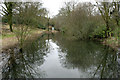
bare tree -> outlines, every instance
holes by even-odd
[[[13,19],[13,8],[15,4],[16,3],[10,2],[4,2],[5,7],[2,6],[2,10],[4,14],[3,15],[7,18],[9,26],[10,26],[10,31],[13,32],[13,27],[12,29],[13,22],[12,17]]]

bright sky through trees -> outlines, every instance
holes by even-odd
[[[72,1],[81,2],[95,2],[95,0],[42,0],[43,4],[43,6],[47,8],[48,9],[50,13],[49,16],[52,17],[57,14],[58,14],[59,9],[64,5],[64,2]]]
[[[48,9],[46,10],[49,10],[49,16],[52,17],[56,15],[57,13],[58,15],[59,10],[64,4],[64,2],[72,1],[81,2],[90,2],[94,3],[96,1],[111,1],[109,0],[22,0],[24,2],[37,2],[42,1],[43,2],[43,6]],[[15,2],[18,1],[16,2],[20,1],[21,3],[21,0],[9,0],[10,2],[13,1],[11,2]],[[3,2],[5,0],[1,0],[0,2]],[[1,7],[0,6],[0,8],[1,8]]]

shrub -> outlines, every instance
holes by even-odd
[[[100,25],[102,26],[97,26],[97,27],[94,31],[90,36],[92,38],[105,38],[105,36],[106,26],[104,25]]]

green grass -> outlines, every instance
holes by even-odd
[[[108,41],[106,43],[109,45],[114,46],[112,47],[118,46],[118,39],[117,41],[115,37],[111,37],[113,38],[109,38],[105,41]]]
[[[4,38],[13,37],[16,35],[14,34],[2,34],[1,36],[0,34],[0,38]]]
[[[8,38],[11,37],[15,37],[16,35],[16,33],[8,32],[5,32],[5,30],[2,34],[1,36],[0,34],[0,39]],[[30,32],[29,30],[27,34],[31,34],[37,32],[35,31],[40,31],[40,29],[36,28],[31,29]],[[13,31],[15,32],[15,30]],[[18,30],[17,32],[19,32]],[[41,29],[41,31],[42,31],[42,30]]]

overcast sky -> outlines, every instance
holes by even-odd
[[[64,4],[64,2],[74,1],[77,2],[95,2],[95,0],[6,0],[6,1],[13,2],[17,2],[15,1],[20,2],[18,1],[22,2],[20,1],[24,2],[28,1],[26,2],[39,2],[40,1],[41,2],[42,1],[43,5],[43,7],[47,8],[47,9],[49,12],[49,16],[52,17],[58,14],[59,10]],[[0,2],[3,2],[4,0],[0,0]],[[1,6],[0,8],[1,10]]]
[[[47,8],[48,11],[49,9],[50,15],[49,13],[50,17],[51,17],[57,14],[58,14],[59,9],[64,5],[64,2],[74,1],[79,2],[96,2],[93,0],[42,0],[43,4],[43,7]]]
[[[49,13],[50,17],[54,16],[58,14],[59,10],[64,4],[64,2],[74,1],[77,2],[90,2],[94,3],[96,1],[111,1],[109,0],[20,0],[20,2],[22,1],[23,2],[27,2],[25,1],[30,2],[40,2],[38,1],[42,2],[41,1],[43,2],[43,7],[47,8],[48,11],[49,9],[50,15]],[[11,2],[12,1],[12,2],[16,2],[17,1],[18,3],[19,0],[7,0]],[[3,2],[5,0],[0,0],[0,2]],[[1,8],[1,7],[0,6],[0,8]]]

